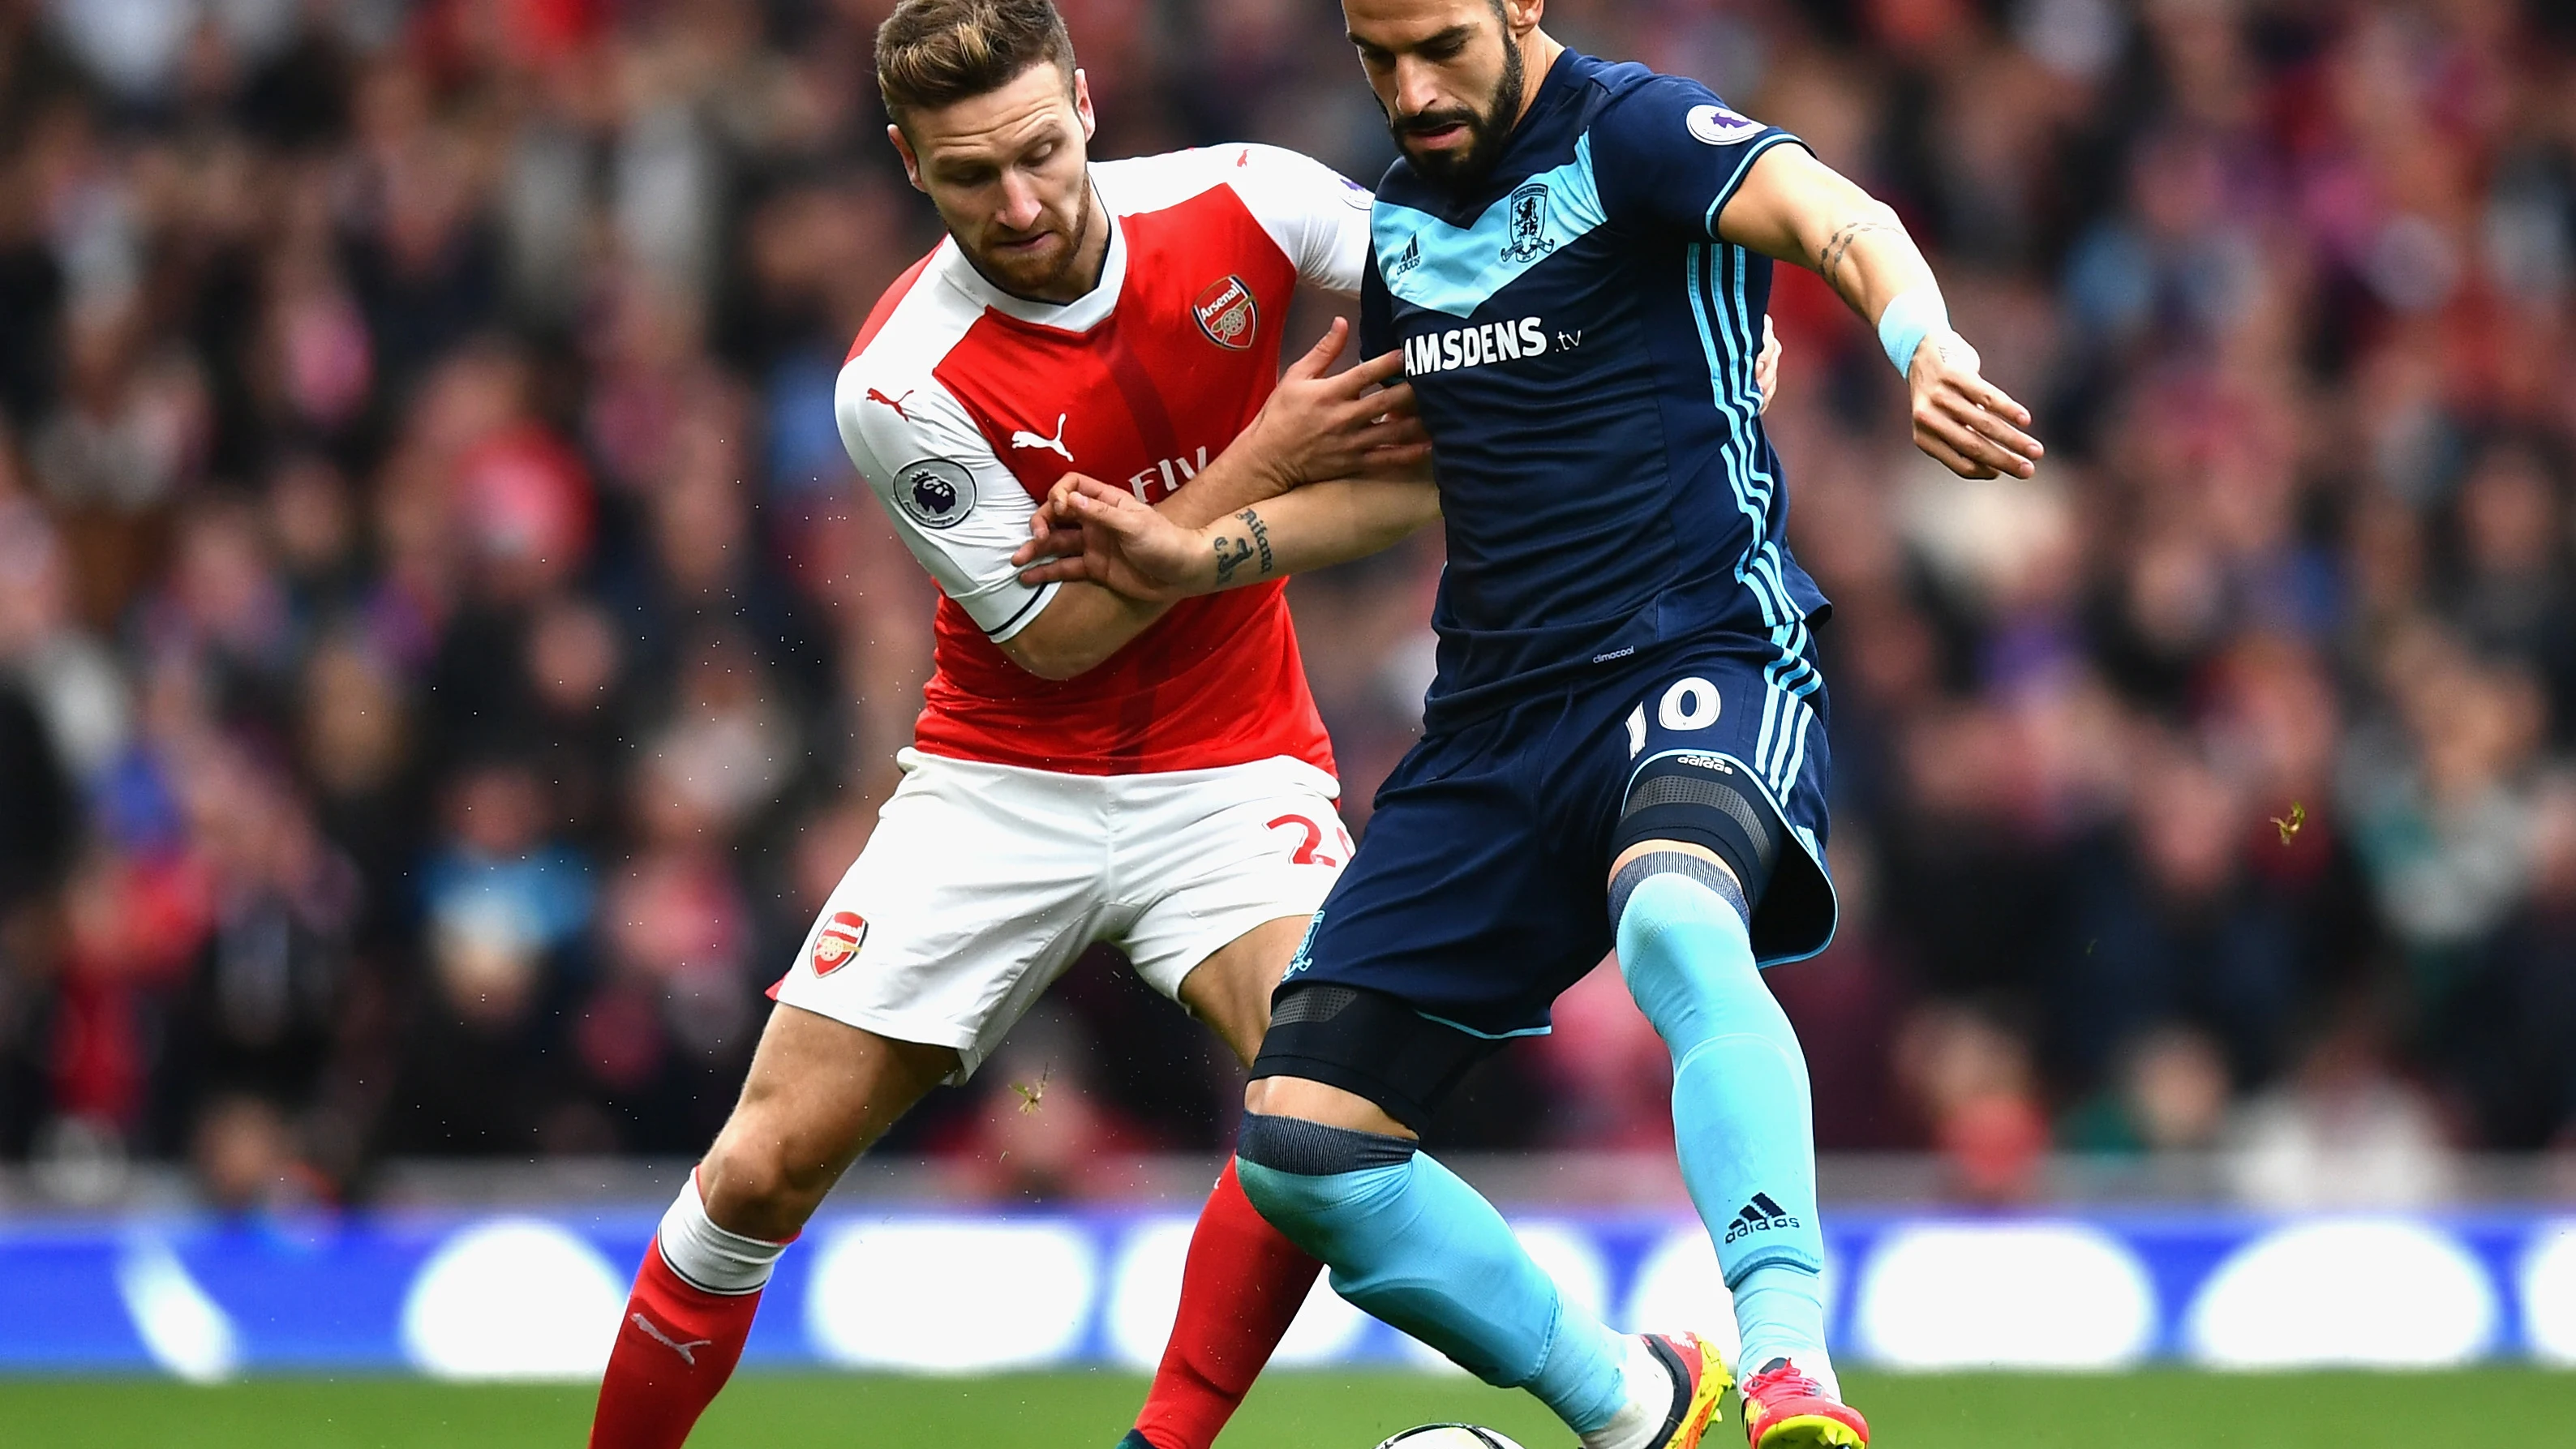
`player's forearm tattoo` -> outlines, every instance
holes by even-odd
[[[1248,541],[1238,536],[1219,535],[1214,541],[1217,586],[1224,587],[1230,583],[1236,570],[1254,555],[1253,545]],[[1231,541],[1237,551],[1229,553],[1228,546]]]
[[[1259,561],[1257,576],[1268,576],[1274,569],[1274,553],[1265,523],[1254,509],[1247,508],[1234,515],[1246,524],[1251,537],[1238,534],[1222,534],[1214,540],[1216,563],[1216,582],[1220,588],[1228,585],[1239,568],[1257,556]]]
[[[1818,273],[1830,279],[1861,235],[1875,232],[1902,232],[1901,226],[1887,222],[1865,219],[1848,223],[1832,233],[1819,255]]]
[[[1255,509],[1247,507],[1235,515],[1245,522],[1257,547],[1260,561],[1259,572],[1265,577],[1274,571],[1274,556],[1266,525]]]

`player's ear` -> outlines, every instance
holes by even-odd
[[[890,122],[886,128],[888,138],[902,160],[909,182],[917,190],[927,192],[922,179],[917,155],[899,125]]]
[[[1087,142],[1096,134],[1096,120],[1085,71],[1078,67],[1073,71],[1072,86],[1074,105],[1081,124],[1082,133]]]
[[[1504,0],[1504,12],[1510,36],[1516,41],[1524,38],[1542,23],[1545,0]]]

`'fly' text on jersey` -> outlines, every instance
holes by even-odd
[[[1209,459],[1208,448],[1201,444],[1194,457],[1167,458],[1159,460],[1154,466],[1134,473],[1128,480],[1131,490],[1140,500],[1150,504],[1168,497],[1207,466]]]

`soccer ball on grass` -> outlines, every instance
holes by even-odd
[[[1407,1429],[1383,1441],[1376,1449],[1522,1449],[1513,1440],[1495,1430],[1467,1424],[1430,1424]]]

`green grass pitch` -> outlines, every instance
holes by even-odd
[[[2452,1374],[2223,1376],[2169,1371],[2111,1376],[1851,1376],[1847,1388],[1872,1419],[1877,1449],[2053,1449],[2415,1449],[2445,1443],[2576,1449],[2576,1374],[2505,1369]],[[573,1387],[455,1387],[410,1380],[274,1379],[209,1389],[145,1380],[0,1381],[0,1446],[32,1449],[579,1449],[592,1393]],[[1051,1374],[951,1380],[747,1374],[728,1390],[691,1440],[692,1449],[876,1449],[1110,1449],[1142,1395],[1143,1380],[1114,1374]],[[1570,1440],[1530,1398],[1453,1378],[1283,1372],[1264,1380],[1222,1442],[1222,1449],[1368,1449],[1382,1436],[1412,1423],[1458,1418],[1495,1426],[1533,1449],[1562,1449]],[[1710,1438],[1714,1449],[1742,1441],[1724,1430]]]

